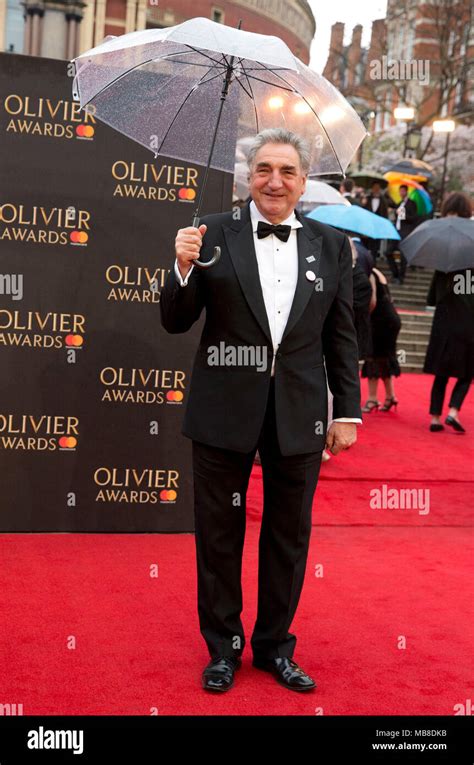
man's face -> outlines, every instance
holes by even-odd
[[[381,188],[379,184],[378,183],[374,183],[371,188],[373,196],[377,196],[380,194]]]
[[[406,197],[407,193],[407,189],[403,186],[401,186],[399,190],[400,195],[402,199],[402,200]]]
[[[300,197],[304,193],[306,186],[306,176],[302,172],[298,153],[292,144],[266,143],[257,151],[253,165],[250,171],[250,194],[261,214],[272,223],[277,224],[288,218],[293,211]]]

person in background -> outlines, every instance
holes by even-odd
[[[369,194],[365,195],[362,200],[362,206],[371,212],[382,217],[388,218],[388,209],[387,202],[380,183],[380,182],[373,180]],[[380,252],[381,239],[368,239],[368,246],[373,256],[375,262]]]
[[[369,277],[375,264],[372,254],[368,248],[363,244],[360,237],[352,234],[348,233],[357,253],[357,258],[358,262],[368,278]]]
[[[359,204],[359,203],[354,192],[354,182],[350,178],[346,178],[340,183],[339,191],[344,198],[351,204]]]
[[[444,422],[457,433],[466,433],[459,420],[458,415],[470,387],[474,373],[474,295],[455,291],[454,286],[461,280],[467,285],[472,278],[472,271],[467,269],[449,273],[435,271],[427,298],[427,304],[436,306],[423,371],[435,375],[432,387],[429,412],[431,416],[430,432],[438,432],[444,430],[444,426],[441,422],[441,416],[447,385],[450,377],[456,377],[456,382],[450,395],[448,415]],[[472,214],[472,203],[466,194],[454,192],[448,196],[442,207],[441,216],[457,216],[470,219]]]
[[[362,201],[364,197],[365,193],[364,187],[356,185],[354,187],[354,198],[357,204],[362,205]]]
[[[371,317],[372,354],[365,359],[360,376],[368,378],[369,397],[362,411],[367,413],[380,408],[380,403],[377,398],[378,379],[382,379],[385,386],[386,396],[384,404],[379,411],[389,411],[393,405],[396,409],[398,402],[394,394],[393,377],[399,377],[401,372],[396,353],[396,344],[401,325],[401,320],[393,304],[387,281],[382,272],[374,268],[370,277],[372,288],[372,308]]]
[[[372,286],[369,276],[360,261],[360,257],[354,241],[351,237],[349,239],[353,257],[353,298],[354,322],[356,330],[359,354],[359,361],[363,360],[372,355],[371,325],[370,314],[375,305]]]
[[[398,205],[393,202],[389,202],[389,206],[396,208],[396,216],[395,226],[402,240],[407,236],[415,229],[419,222],[416,203],[408,197],[408,186],[402,184],[399,188],[401,201]],[[392,275],[392,281],[403,285],[407,266],[406,258],[400,250],[400,264],[399,267],[394,257],[394,251],[399,248],[400,241],[391,240],[387,249],[386,256]]]
[[[353,298],[354,324],[356,329],[359,360],[363,360],[370,355],[372,347],[370,313],[375,304],[373,300],[372,286],[369,278],[372,268],[366,273],[366,265],[361,263],[359,249],[354,238],[347,231],[352,253]],[[332,422],[332,394],[328,386],[328,423]],[[322,455],[322,461],[326,462],[331,458],[329,453],[325,448]],[[371,260],[371,254],[366,250],[368,256]]]

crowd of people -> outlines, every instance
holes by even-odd
[[[435,309],[423,371],[434,375],[429,408],[431,432],[440,432],[448,426],[457,433],[464,433],[465,429],[459,419],[459,412],[469,390],[474,374],[474,292],[468,289],[461,293],[456,289],[457,277],[461,276],[466,284],[470,284],[470,273],[467,269],[448,273],[435,270],[427,297],[427,304]],[[359,357],[362,362],[361,376],[368,379],[368,398],[361,411],[368,413],[376,409],[387,412],[398,404],[393,381],[401,372],[397,354],[397,338],[401,328],[401,319],[395,308],[386,277],[376,265],[379,256],[378,243],[363,241],[347,232],[350,237],[353,254],[354,313],[359,345]],[[367,207],[377,214],[386,215],[392,203],[385,198],[378,183],[372,184],[371,192],[362,198],[353,194],[353,182],[347,178],[341,186],[341,193],[353,203]],[[397,226],[403,240],[417,225],[416,207],[403,191],[401,186],[402,201],[396,208]],[[445,199],[441,212],[442,217],[453,216],[471,218],[473,213],[469,196],[459,192],[453,192]],[[399,265],[394,259],[394,247],[390,247],[385,255],[395,282],[402,283],[406,269],[406,261],[401,251]],[[440,421],[449,378],[456,378],[448,403],[449,410],[444,424]],[[378,397],[378,387],[381,380],[385,390],[385,399],[382,405]]]

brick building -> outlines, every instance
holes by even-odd
[[[392,112],[399,104],[415,107],[416,121],[419,125],[430,124],[436,118],[451,116],[461,122],[472,123],[474,108],[474,27],[470,0],[440,0],[428,3],[420,0],[388,0],[386,18],[372,22],[371,39],[368,47],[362,46],[362,26],[354,26],[350,43],[344,45],[345,27],[339,22],[333,25],[329,53],[323,74],[345,94],[360,114],[365,116],[369,129],[375,133],[397,124]]]
[[[120,35],[140,29],[159,28],[176,25],[190,18],[202,16],[227,25],[236,27],[241,18],[244,30],[277,36],[285,41],[295,55],[308,64],[311,42],[315,33],[315,21],[307,0],[234,0],[230,2],[218,0],[211,2],[207,0],[0,0],[0,50],[47,57],[69,59],[97,45],[108,35]]]

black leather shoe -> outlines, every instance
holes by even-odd
[[[202,674],[202,685],[205,690],[216,691],[226,691],[233,687],[234,681],[234,670],[240,668],[242,662],[240,657],[220,657],[215,659],[211,659]]]
[[[431,423],[429,428],[431,432],[440,432],[444,430],[444,425],[443,425],[440,423]]]
[[[280,684],[284,685],[286,688],[297,691],[307,691],[316,688],[316,682],[302,670],[292,658],[288,657],[278,657],[264,660],[254,658],[252,664],[258,668],[272,673]]]
[[[452,426],[454,430],[460,433],[464,433],[466,432],[464,428],[456,419],[451,416],[447,416],[445,420],[445,424]]]

